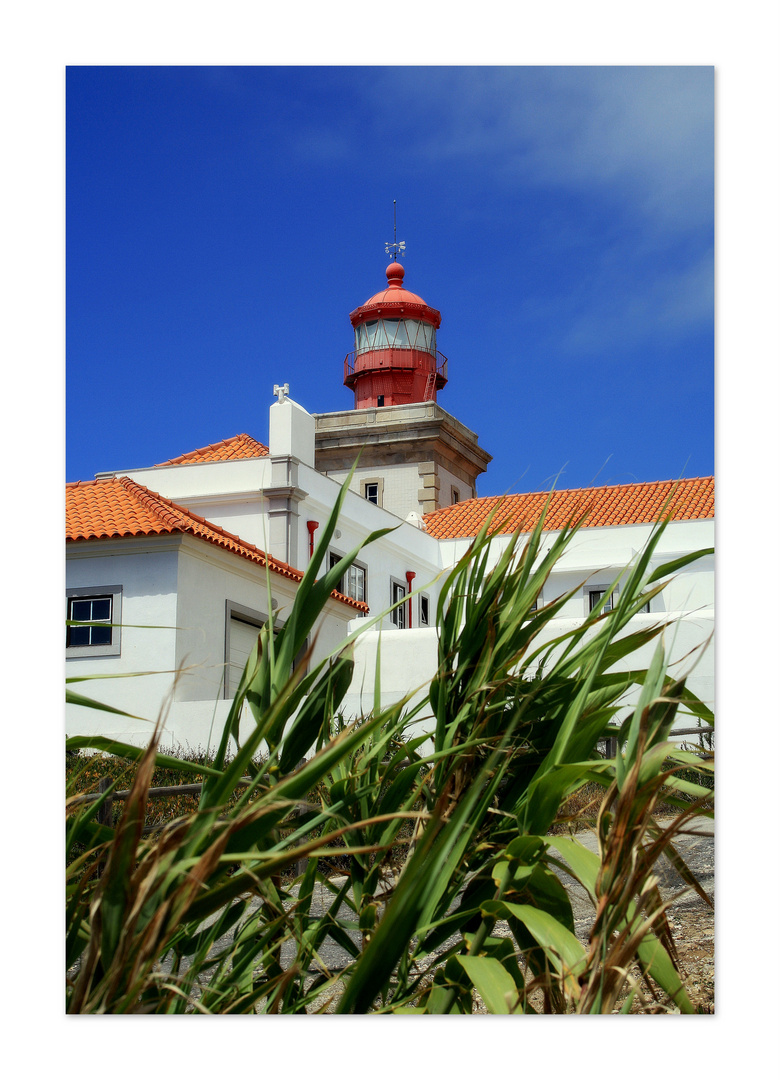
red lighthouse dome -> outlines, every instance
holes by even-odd
[[[437,392],[447,383],[447,359],[436,350],[436,332],[441,322],[440,312],[426,304],[422,298],[406,289],[403,284],[404,268],[395,260],[386,268],[387,286],[351,313],[350,320],[355,332],[355,348],[345,359],[344,384],[354,390],[356,409],[436,400]]]

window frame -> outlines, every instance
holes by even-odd
[[[117,657],[121,655],[122,595],[123,585],[105,585],[97,586],[72,587],[66,589],[66,658]],[[68,645],[68,627],[67,622],[70,618],[71,605],[74,600],[111,597],[111,610],[110,625],[112,630],[110,643],[95,645]]]
[[[617,600],[617,595],[619,592],[619,584],[599,584],[586,587],[584,591],[587,608],[586,612],[586,616],[590,616],[599,601],[592,598],[598,594],[599,600],[605,593],[609,594],[609,605],[603,605],[600,614],[613,609]]]
[[[230,637],[231,621],[235,619],[259,630],[269,621],[269,616],[260,611],[226,598],[225,603],[224,651],[224,660],[223,697],[232,700],[235,691],[231,691],[230,677]],[[274,612],[274,634],[278,633],[284,624],[286,619],[276,617],[277,602],[274,598],[271,605]],[[302,648],[294,660],[293,667],[297,667],[310,645],[308,637]]]
[[[430,621],[430,599],[428,594],[422,593],[419,594],[418,613],[418,624],[420,628],[429,628],[431,624]],[[423,603],[427,608],[427,617],[423,619]]]
[[[231,624],[234,619],[253,627],[257,627],[258,632],[268,620],[268,616],[259,611],[233,601],[226,599],[225,604],[224,649],[224,660],[223,697],[230,700],[234,697],[235,691],[231,689],[231,664],[230,660],[231,648]]]
[[[398,629],[407,629],[407,611],[409,592],[406,582],[402,582],[398,579],[391,577],[390,582],[390,605],[396,604],[399,598],[396,594],[396,589],[400,589],[405,601],[390,612],[390,618],[393,625]]]
[[[374,505],[382,507],[383,503],[383,489],[384,485],[383,478],[379,477],[367,477],[360,480],[360,491],[362,497]],[[375,504],[373,499],[369,499],[367,493],[367,487],[370,485],[376,485],[377,491],[377,500]]]
[[[368,603],[368,566],[360,560],[354,560],[351,567],[349,567],[341,579],[337,587],[338,591],[356,601]],[[358,597],[349,591],[350,584],[348,579],[353,570],[362,571],[363,579],[363,597]],[[328,556],[328,568],[330,569],[345,556],[335,549],[329,549]]]

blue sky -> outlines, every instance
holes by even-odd
[[[618,483],[710,474],[714,467],[713,195],[714,75],[710,67],[70,67],[66,84],[67,359],[66,479],[90,479],[96,471],[149,465],[244,431],[264,441],[274,382],[290,382],[291,396],[313,413],[352,407],[352,395],[342,384],[342,362],[353,343],[348,314],[382,286],[396,198],[399,238],[407,242],[406,285],[443,313],[437,345],[449,359],[450,384],[439,394],[440,405],[478,433],[493,461],[479,483],[479,494],[494,494],[559,486]]]

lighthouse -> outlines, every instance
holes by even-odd
[[[441,324],[441,313],[427,304],[422,298],[404,287],[404,267],[398,262],[393,260],[386,270],[387,286],[349,314],[354,333],[354,350],[347,355],[344,364],[344,384],[355,392],[355,409],[382,407],[437,400],[437,392],[447,383],[447,359],[436,349],[436,332]]]
[[[354,394],[352,410],[315,414],[315,468],[342,482],[358,461],[350,485],[357,494],[401,518],[422,525],[422,514],[477,496],[476,480],[493,458],[478,444],[478,435],[440,407],[437,394],[448,382],[448,359],[438,350],[437,335],[442,323],[441,313],[404,285],[405,272],[397,257],[402,256],[406,244],[395,242],[384,247],[391,260],[385,271],[386,286],[349,314],[353,344],[343,363],[343,384]]]

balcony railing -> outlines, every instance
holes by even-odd
[[[432,353],[417,349],[384,346],[380,348],[353,351],[347,354],[344,363],[344,381],[353,380],[356,374],[356,358],[361,357],[361,364],[357,374],[375,371],[386,371],[392,369],[418,369],[426,366],[420,357],[428,356],[435,360],[435,373],[441,381],[441,385],[447,382],[448,360],[441,352]]]

